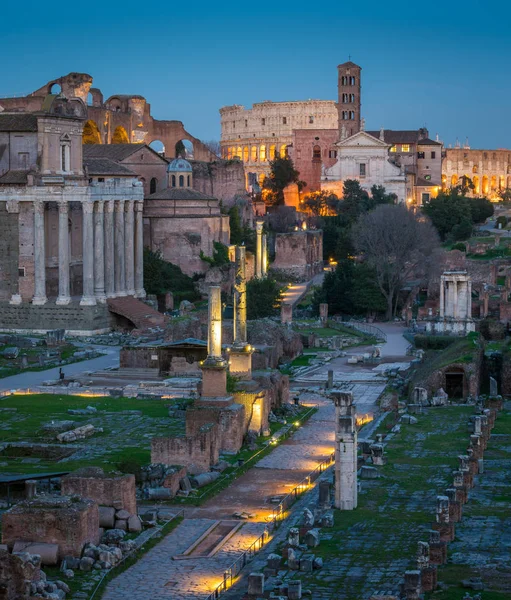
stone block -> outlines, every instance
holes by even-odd
[[[265,578],[263,573],[251,573],[248,577],[248,594],[251,596],[262,596],[264,593],[264,584]]]
[[[80,557],[83,546],[88,542],[96,544],[99,540],[99,513],[97,504],[91,500],[75,497],[39,497],[33,500],[21,502],[4,513],[2,519],[2,542],[11,546],[17,541],[49,543],[59,545],[59,559],[69,554],[76,557]]]
[[[116,512],[114,507],[99,506],[99,521],[100,527],[108,529],[113,528],[115,523],[115,514]]]
[[[142,531],[142,526],[141,519],[136,515],[131,515],[128,519],[127,523],[128,529],[129,532],[134,533],[138,533]]]
[[[304,539],[305,543],[309,548],[313,548],[319,546],[320,540],[320,535],[318,530],[316,529],[310,529],[306,534]]]
[[[312,572],[313,570],[314,555],[310,554],[305,554],[307,555],[302,555],[299,562],[299,570],[305,572]]]
[[[302,584],[301,580],[290,580],[288,583],[288,595],[287,593],[288,600],[301,600],[302,596]]]

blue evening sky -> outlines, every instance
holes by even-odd
[[[471,148],[511,148],[511,120],[510,115],[511,79],[509,72],[511,58],[510,3],[506,1],[455,0],[419,2],[350,1],[294,2],[158,2],[104,1],[46,3],[42,1],[0,3],[0,67],[0,96],[29,93],[52,79],[72,71],[89,73],[106,98],[116,93],[141,94],[151,103],[153,117],[182,120],[190,133],[204,140],[220,139],[219,107],[231,104],[249,105],[264,100],[337,99],[336,65],[350,58],[362,67],[362,112],[368,129],[414,129],[426,125],[432,138],[438,132],[446,145],[469,138]]]

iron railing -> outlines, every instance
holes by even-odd
[[[278,523],[285,518],[287,509],[291,507],[301,494],[310,489],[313,482],[334,462],[335,456],[333,452],[328,458],[323,461],[285,496],[274,510],[270,520],[269,526],[273,529],[278,528]],[[235,579],[241,571],[255,555],[265,544],[269,539],[269,530],[267,525],[260,537],[255,540],[251,546],[240,555],[224,572],[223,580],[205,600],[216,600],[220,595],[231,587]]]
[[[341,323],[342,325],[361,332],[365,334],[376,338],[376,340],[383,343],[387,341],[387,335],[379,328],[373,325],[367,323],[354,321],[347,321]]]

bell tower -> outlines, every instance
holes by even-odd
[[[338,66],[338,100],[339,132],[344,125],[347,137],[353,135],[361,130],[361,67],[350,61]]]

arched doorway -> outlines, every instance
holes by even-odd
[[[114,130],[114,134],[113,134],[111,143],[114,144],[128,144],[129,142],[129,138],[127,133],[124,127],[120,126],[119,126]]]
[[[100,144],[102,143],[101,139],[101,135],[98,127],[96,123],[92,120],[88,120],[85,124],[83,130],[83,135],[82,140],[83,144]]]
[[[162,156],[165,156],[165,145],[159,140],[154,140],[149,143],[149,147]]]
[[[472,180],[474,187],[473,193],[475,194],[479,194],[480,193],[479,184],[479,176],[475,175]]]
[[[178,141],[175,146],[175,156],[176,158],[180,157],[186,159],[194,159],[194,151],[193,144],[189,139],[184,139]],[[232,154],[233,159],[236,151],[233,147]],[[240,153],[241,155],[241,148]]]
[[[482,179],[482,193],[485,195],[487,195],[489,191],[489,181],[488,176],[484,175]]]
[[[92,93],[90,91],[87,96],[87,100],[86,102],[87,106],[93,106],[94,98]]]

